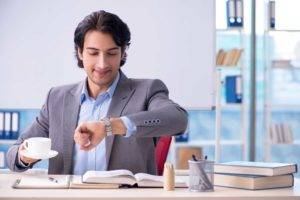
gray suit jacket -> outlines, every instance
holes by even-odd
[[[128,79],[120,70],[120,79],[117,86],[110,105],[107,116],[112,117],[126,116],[136,125],[137,129],[136,134],[128,138],[120,136],[111,136],[106,138],[106,150],[107,170],[120,169],[128,169],[134,173],[143,172],[152,174],[156,174],[156,169],[153,138],[165,135],[173,135],[183,133],[187,126],[187,114],[185,110],[168,98],[168,90],[161,80],[139,79]],[[7,154],[7,159],[9,168],[14,171],[23,171],[29,168],[22,168],[18,163],[18,149],[20,144],[26,139],[32,137],[49,137],[52,141],[52,149],[60,153],[55,157],[50,159],[48,173],[51,174],[71,174],[73,170],[72,164],[74,144],[73,136],[77,124],[80,107],[80,96],[84,82],[53,88],[49,92],[46,101],[34,123],[22,134],[14,145],[9,150]]]

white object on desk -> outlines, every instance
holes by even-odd
[[[21,150],[20,153],[22,155],[29,158],[38,159],[48,159],[56,156],[57,154],[58,156],[58,152],[54,150],[50,150],[48,153],[43,155],[39,155],[33,154],[27,150]]]

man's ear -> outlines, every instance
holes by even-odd
[[[121,60],[126,60],[127,56],[127,55],[126,51],[124,51],[121,57]]]
[[[82,51],[80,48],[77,48],[77,50],[78,56],[80,60],[83,60]]]

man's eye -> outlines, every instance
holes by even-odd
[[[96,56],[94,55],[98,55],[98,53],[96,52],[89,52],[89,55]]]
[[[107,54],[111,56],[117,55],[117,53],[115,52],[108,52]]]

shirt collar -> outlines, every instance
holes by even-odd
[[[116,88],[118,82],[120,78],[120,74],[119,71],[114,81],[113,82],[105,92],[100,93],[96,99],[101,95],[104,95],[102,94],[107,93],[109,97],[109,98],[113,98],[112,97]],[[83,86],[80,98],[81,98],[80,100],[81,104],[88,98],[90,97],[87,89],[87,79],[86,79]]]

